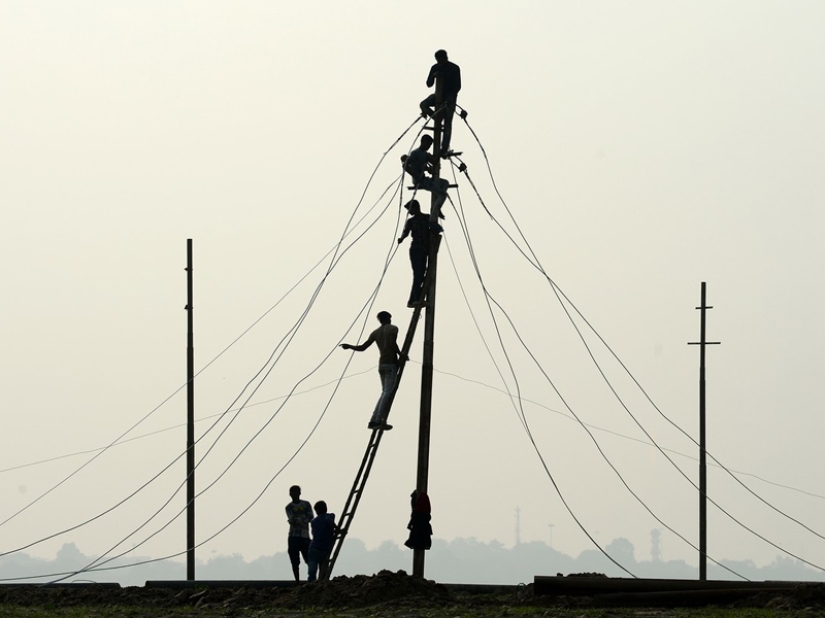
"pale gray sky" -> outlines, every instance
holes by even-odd
[[[708,350],[708,436],[711,452],[728,467],[799,491],[741,477],[764,500],[816,531],[803,530],[712,469],[710,495],[738,521],[786,550],[825,567],[824,490],[821,472],[823,329],[822,163],[825,153],[824,5],[819,2],[656,2],[627,2],[303,2],[0,3],[0,200],[3,212],[0,399],[0,489],[4,522],[90,460],[91,453],[40,465],[25,464],[106,446],[148,415],[129,437],[177,426],[186,420],[184,391],[159,407],[185,381],[185,239],[195,239],[196,366],[204,367],[283,297],[338,242],[379,159],[415,120],[434,50],[444,47],[463,72],[459,101],[488,156],[497,188],[547,273],[622,360],[664,414],[691,435],[697,435],[697,379],[700,282],[709,283],[709,339],[723,343]],[[521,540],[548,540],[552,522],[554,547],[573,555],[590,547],[547,475],[504,389],[521,389],[529,429],[565,502],[600,545],[625,536],[645,558],[652,528],[663,528],[629,493],[562,401],[592,427],[599,445],[633,491],[667,525],[698,545],[696,490],[656,451],[607,388],[546,281],[531,268],[484,210],[465,177],[458,180],[463,216],[448,206],[440,266],[430,489],[436,537],[514,540],[516,506],[521,509]],[[388,309],[405,331],[410,273],[405,247],[395,253],[367,322],[357,316],[378,282],[402,220],[395,188],[399,156],[414,144],[419,122],[382,161],[357,212],[347,246],[387,209],[336,265],[297,335],[250,403],[197,470],[199,489],[215,480],[264,425],[234,466],[198,502],[198,540],[213,535],[266,491],[242,519],[199,550],[200,555],[241,553],[248,558],[281,550],[285,542],[283,507],[294,482],[339,513],[369,436],[365,426],[379,389],[374,350],[352,357],[334,346],[374,327],[377,309]],[[0,551],[22,546],[96,516],[141,487],[183,451],[185,434],[181,427],[111,449],[0,528]],[[415,471],[420,364],[412,364],[400,391],[388,433],[351,533],[373,547],[386,539],[403,541]],[[229,406],[300,317],[330,258],[196,380],[199,435]],[[25,550],[49,557],[68,539],[88,554],[101,553],[123,540],[161,507],[185,476],[182,459],[123,506],[79,530]],[[630,411],[691,479],[696,479],[696,448],[655,411],[586,329],[595,357]],[[709,553],[714,557],[769,562],[780,552],[710,507]],[[493,187],[481,149],[465,124],[456,118],[453,141],[491,214],[513,235],[518,233]],[[516,379],[510,374],[458,220],[465,219],[485,287],[506,310],[558,393],[530,360],[499,311],[495,314]],[[185,535],[181,518],[140,549],[157,556],[181,550]],[[124,542],[123,550],[141,542],[184,506],[180,493],[161,515]],[[347,376],[325,413],[331,385],[282,401],[299,380],[324,363],[296,392],[336,381],[350,361]],[[696,562],[695,551],[669,531],[663,533],[663,556]],[[482,333],[506,379],[505,388],[478,333]],[[228,417],[197,446],[202,456]],[[319,427],[284,471],[284,467],[321,417]]]

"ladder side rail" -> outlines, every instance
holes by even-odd
[[[371,436],[370,443],[365,454],[358,477],[348,498],[345,512],[342,516],[342,524],[336,528],[334,535],[334,546],[326,572],[326,578],[329,579],[336,561],[344,542],[360,501],[380,443],[383,431],[376,429]]]
[[[365,474],[365,470],[367,470],[369,461],[374,450],[374,435],[372,435],[359,468],[358,472],[349,494],[343,510],[340,528],[346,531],[348,524],[344,526],[344,520],[348,518],[354,510],[351,506],[354,497],[359,490],[362,483],[362,479]]]
[[[347,534],[359,502],[362,491],[368,474],[368,470],[374,457],[375,451],[374,445],[376,436],[374,432],[371,438],[352,488],[349,494],[345,505],[340,524],[335,528],[333,540],[333,548],[328,566],[326,570],[326,578],[328,579],[331,574],[344,540]]]

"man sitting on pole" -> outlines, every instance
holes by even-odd
[[[431,116],[437,117],[443,109],[443,133],[440,153],[435,153],[444,158],[449,157],[452,125],[452,121],[457,103],[457,95],[461,88],[461,75],[459,66],[448,60],[448,56],[445,50],[441,49],[435,52],[436,63],[431,68],[426,82],[428,87],[432,87],[437,76],[443,78],[441,106],[433,111],[438,102],[435,94],[430,95],[419,104],[422,114],[425,118]]]
[[[412,178],[414,189],[429,191],[437,196],[432,209],[440,218],[444,218],[441,208],[447,197],[448,181],[444,179],[435,179],[427,175],[427,171],[432,171],[432,156],[428,152],[433,143],[433,138],[426,134],[421,137],[420,146],[414,150],[408,155],[402,155],[401,159],[404,169]]]

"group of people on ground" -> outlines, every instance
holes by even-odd
[[[308,501],[301,500],[301,487],[293,484],[289,491],[291,499],[285,509],[289,525],[288,542],[288,552],[295,581],[300,581],[299,567],[301,556],[308,568],[307,581],[312,582],[320,576],[321,580],[325,580],[333,544],[336,526],[334,513],[328,513],[326,502],[320,500],[314,504],[315,517],[313,517],[313,508]],[[310,529],[313,534],[310,539]]]
[[[295,581],[300,581],[300,562],[302,557],[307,567],[307,582],[327,579],[330,557],[333,547],[337,526],[335,522],[335,514],[328,512],[326,503],[320,500],[314,504],[315,516],[313,518],[313,508],[308,501],[301,500],[301,487],[293,484],[289,491],[291,499],[285,509],[289,525],[288,542],[288,553]],[[409,536],[404,545],[412,549],[430,549],[432,532],[430,521],[431,517],[431,507],[427,493],[414,490],[411,495],[411,516],[408,524]]]

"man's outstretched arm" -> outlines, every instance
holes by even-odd
[[[349,350],[359,351],[360,352],[365,350],[375,341],[371,335],[364,343],[358,345],[354,345],[343,343],[340,346],[342,349]]]

